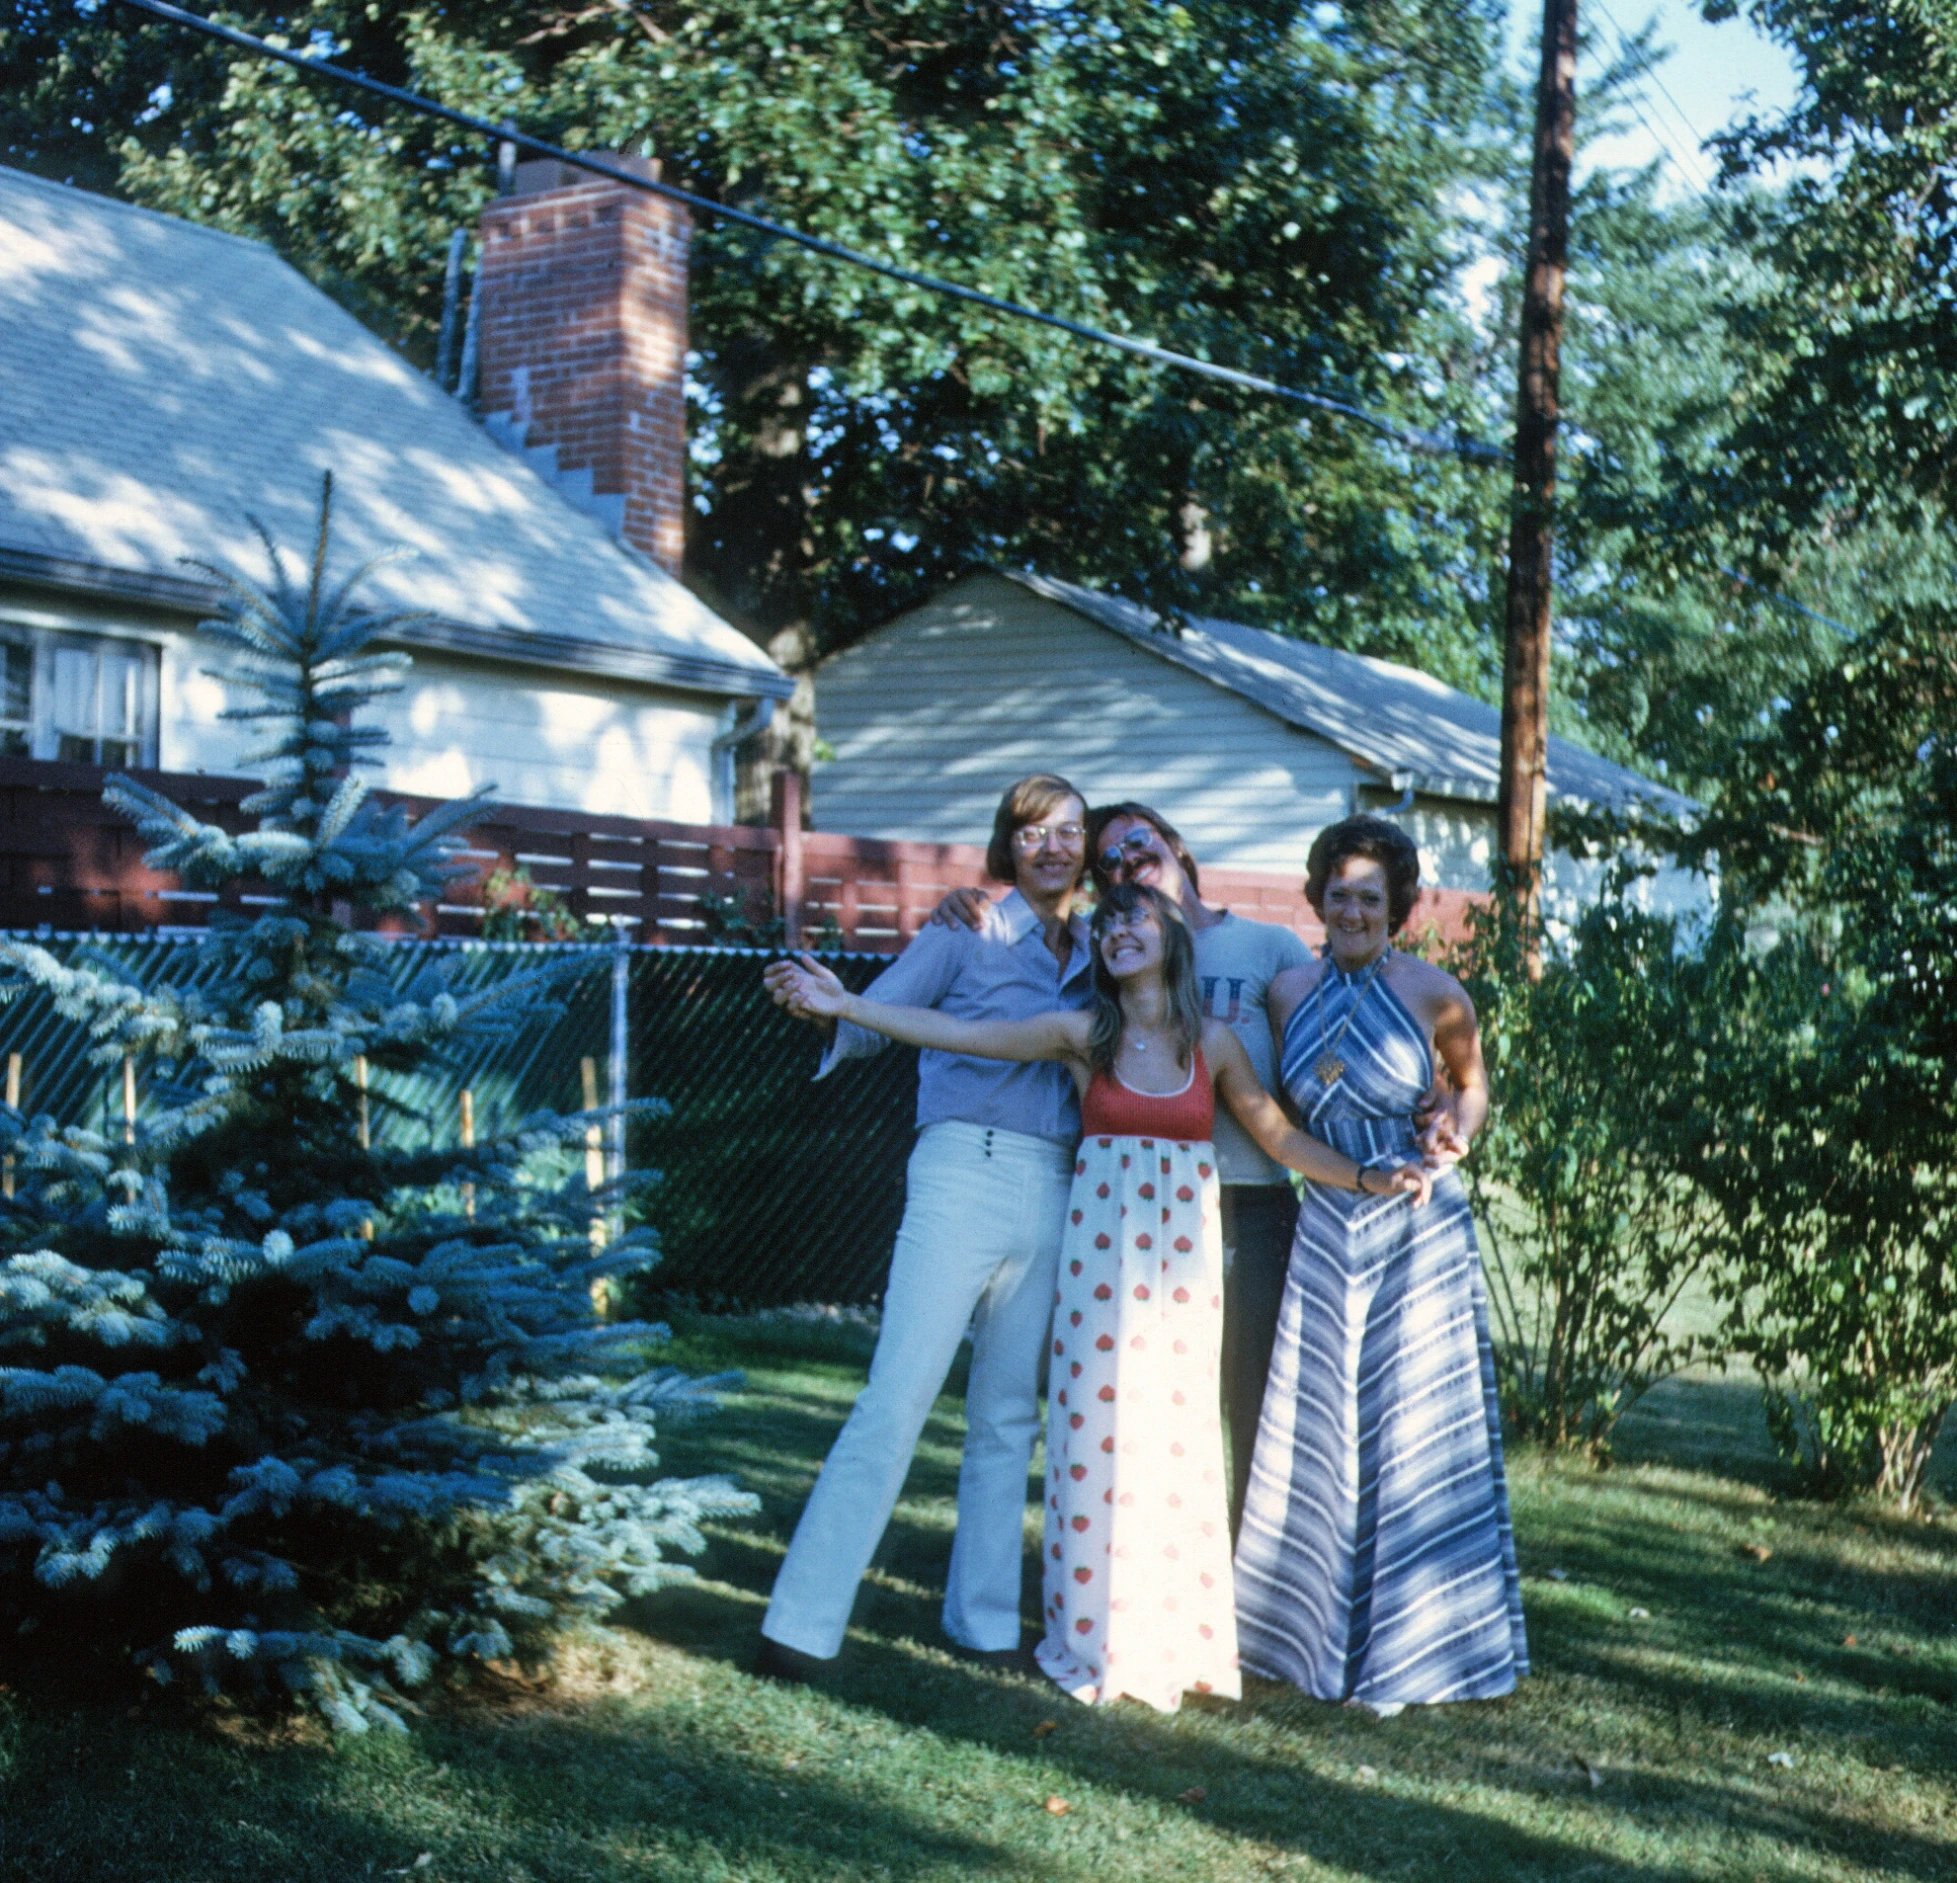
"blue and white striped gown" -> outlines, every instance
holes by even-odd
[[[1428,1207],[1309,1185],[1298,1221],[1235,1564],[1241,1663],[1246,1670],[1291,1682],[1321,1699],[1425,1703],[1506,1695],[1529,1670],[1503,1464],[1498,1405],[1479,1253],[1463,1184],[1451,1170],[1438,1177]],[[1316,996],[1299,1005],[1285,1036],[1280,1073],[1310,1133],[1366,1165],[1400,1164],[1414,1149],[1413,1109],[1433,1078],[1426,1032],[1380,976],[1352,1011],[1366,975],[1345,976],[1326,959],[1322,1032]],[[1353,1018],[1337,1048],[1347,1070],[1328,1088],[1313,1067],[1349,1012]]]

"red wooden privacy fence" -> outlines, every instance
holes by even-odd
[[[424,911],[420,933],[471,938],[481,932],[481,881],[494,870],[524,869],[535,886],[556,892],[580,918],[625,922],[641,943],[698,943],[735,914],[758,927],[785,911],[790,939],[873,952],[896,952],[951,887],[988,884],[982,847],[886,841],[801,829],[799,779],[777,775],[773,826],[703,826],[507,804],[495,804],[468,833],[466,854],[483,876],[455,884],[444,903]],[[103,768],[0,757],[0,928],[128,933],[203,924],[218,898],[186,889],[174,875],[148,869],[134,828],[101,803]],[[1256,919],[1283,923],[1315,942],[1323,934],[1295,878],[1212,867],[1202,873],[1205,900]],[[240,807],[256,780],[142,771],[134,775],[205,819],[235,830],[249,824]],[[1444,889],[1423,894],[1410,931],[1459,935],[1473,896]],[[271,898],[233,889],[225,900],[243,913]],[[438,801],[377,792],[419,814]]]

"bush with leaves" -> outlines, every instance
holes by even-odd
[[[64,1657],[129,1654],[154,1677],[301,1695],[342,1729],[401,1725],[402,1692],[440,1666],[507,1656],[685,1572],[669,1555],[699,1549],[702,1520],[754,1507],[726,1479],[656,1480],[655,1419],[701,1409],[714,1383],[631,1369],[663,1330],[597,1320],[592,1287],[653,1260],[653,1238],[638,1229],[598,1246],[592,1222],[626,1200],[586,1189],[574,1154],[593,1118],[535,1115],[505,1138],[450,1151],[363,1148],[355,1061],[407,1072],[546,1001],[560,970],[548,967],[465,993],[434,963],[400,990],[379,969],[385,943],[334,917],[336,903],[370,916],[411,908],[457,870],[450,837],[482,808],[471,798],[413,822],[371,798],[353,766],[383,735],[355,724],[360,707],[399,682],[403,659],[371,650],[398,622],[357,606],[354,579],[327,589],[330,480],[309,580],[295,587],[275,550],[269,593],[220,574],[228,600],[208,631],[235,653],[258,702],[237,712],[270,728],[254,829],[240,835],[204,823],[131,779],[112,778],[107,794],[145,833],[152,863],[207,888],[241,881],[278,899],[253,920],[214,918],[194,983],[143,989],[102,961],[63,961],[23,939],[0,941],[0,998],[36,987],[89,1032],[105,1065],[133,1056],[159,1106],[121,1138],[0,1110],[16,1193],[0,1204],[0,1628],[44,1640]]]
[[[585,922],[560,892],[535,883],[527,866],[520,864],[510,869],[500,868],[490,873],[483,883],[481,933],[483,940],[501,942],[580,942],[605,939],[602,926]]]
[[[1957,748],[1957,622],[1940,606],[1895,609],[1733,756],[1719,809],[1700,836],[1727,860],[1731,898],[1775,930],[1733,999],[1734,1027],[1719,1062],[1721,1128],[1702,1141],[1698,1172],[1726,1208],[1743,1259],[1729,1277],[1735,1340],[1773,1382],[1769,1410],[1782,1445],[1821,1490],[1873,1488],[1910,1510],[1924,1491],[1931,1454],[1957,1390]]]
[[[1504,1405],[1522,1433],[1607,1455],[1614,1424],[1650,1386],[1687,1365],[1715,1357],[1716,1345],[1679,1327],[1674,1311],[1688,1290],[1719,1272],[1728,1256],[1722,1214],[1683,1167],[1682,1146],[1697,1128],[1707,1019],[1722,999],[1728,950],[1698,955],[1680,948],[1675,922],[1636,907],[1628,871],[1617,872],[1611,891],[1590,907],[1535,982],[1524,972],[1516,903],[1501,895],[1479,916],[1460,967],[1478,1011],[1494,1101],[1490,1121],[1463,1170],[1485,1236]]]

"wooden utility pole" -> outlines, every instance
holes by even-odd
[[[1532,170],[1527,267],[1522,306],[1512,515],[1507,586],[1500,803],[1503,856],[1526,913],[1528,966],[1532,976],[1540,972],[1537,920],[1546,805],[1545,775],[1553,579],[1552,562],[1559,368],[1574,140],[1577,0],[1545,0]]]

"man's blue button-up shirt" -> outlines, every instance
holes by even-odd
[[[866,991],[867,997],[894,1004],[931,1007],[949,1015],[974,1019],[1013,1019],[1087,1007],[1092,1000],[1088,930],[1080,915],[1070,918],[1071,951],[1063,967],[1046,944],[1040,919],[1016,888],[987,909],[977,931],[959,925],[928,924]],[[1071,1074],[1056,1062],[1015,1063],[928,1050],[920,1053],[917,1125],[959,1121],[1026,1134],[1072,1147],[1080,1135],[1079,1106]],[[867,1056],[890,1044],[882,1035],[841,1022],[815,1076],[824,1077],[845,1059]]]

